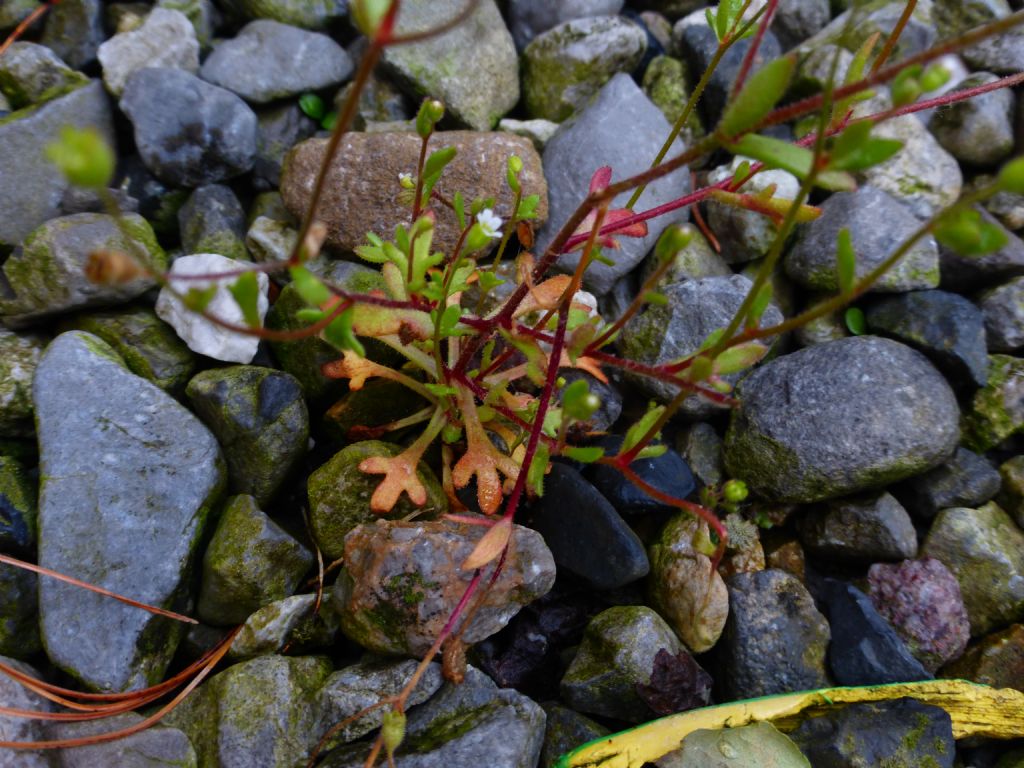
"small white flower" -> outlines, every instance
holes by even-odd
[[[481,211],[477,214],[476,219],[483,233],[491,238],[500,238],[501,234],[500,230],[503,223],[502,219],[494,213],[492,209],[486,208]]]

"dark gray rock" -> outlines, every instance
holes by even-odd
[[[888,258],[903,240],[912,235],[920,223],[901,202],[880,189],[864,184],[856,192],[841,192],[833,194],[821,205],[822,213],[820,217],[802,227],[797,240],[786,256],[784,262],[787,275],[796,282],[815,290],[835,292],[838,288],[836,258],[838,233],[843,228],[849,229],[856,258],[856,276],[859,280]],[[872,292],[903,292],[937,287],[940,279],[937,245],[933,237],[929,236],[922,239],[871,287]],[[881,219],[886,222],[885,228],[876,225]]]
[[[576,711],[638,723],[649,720],[653,713],[636,691],[636,685],[649,683],[657,652],[663,648],[674,656],[683,649],[676,635],[658,614],[646,606],[617,606],[605,610],[593,618],[587,627],[578,650],[560,684],[562,700]]]
[[[0,268],[3,274],[0,290],[0,316],[5,324],[16,328],[56,314],[86,308],[124,304],[158,284],[154,277],[142,276],[123,283],[111,285],[94,282],[87,277],[85,268],[92,253],[101,249],[140,255],[145,262],[141,265],[158,273],[167,267],[167,258],[149,224],[138,214],[124,214],[119,221],[107,214],[83,213],[51,219],[27,236]]]
[[[171,327],[158,318],[153,310],[146,305],[124,309],[80,314],[61,324],[60,330],[82,330],[96,335],[112,347],[125,362],[131,371],[173,394],[180,394],[195,371],[197,359]]]
[[[963,653],[970,635],[970,625],[959,585],[953,573],[939,560],[927,557],[917,560],[908,560],[898,564],[873,564],[868,571],[868,595],[876,610],[897,632],[911,653],[931,672]]]
[[[345,50],[326,35],[269,20],[252,21],[241,29],[235,37],[217,44],[204,62],[199,74],[205,80],[235,93],[250,102],[259,104],[338,86],[352,74],[353,64]]]
[[[926,705],[912,698],[901,698],[891,701],[852,704],[830,712],[822,717],[809,718],[790,735],[816,768],[845,768],[877,766],[930,766],[937,768],[953,768],[956,751],[950,716],[941,707]]]
[[[406,768],[438,768],[442,766],[501,766],[505,768],[534,768],[538,760],[544,736],[545,716],[543,709],[530,699],[511,689],[499,689],[485,674],[469,666],[463,684],[446,683],[433,698],[409,712],[404,741],[395,754],[396,762]],[[321,768],[358,768],[364,764],[370,748],[367,743],[340,748],[329,754]]]
[[[282,167],[285,155],[294,145],[314,135],[317,129],[317,124],[303,113],[297,104],[292,103],[262,110],[257,114],[258,128],[256,157],[253,169],[254,188],[263,190],[276,189],[280,183]]]
[[[42,650],[41,640],[39,631],[37,575],[29,571],[6,564],[0,564],[0,655],[23,659],[30,659]],[[0,507],[0,516],[4,511]],[[0,495],[0,503],[4,499]]]
[[[201,50],[204,54],[209,52],[215,31],[219,28],[223,19],[220,11],[223,4],[218,3],[216,8],[212,0],[157,0],[156,7],[164,8],[179,11],[184,14],[192,25]]]
[[[828,24],[831,18],[831,13],[828,0],[780,0],[775,16],[772,21],[771,30],[779,40],[782,50],[789,50],[818,32]]]
[[[245,245],[245,212],[233,191],[225,185],[212,184],[196,188],[178,212],[178,217],[182,248],[186,254],[215,253],[234,259],[248,259],[248,254]]]
[[[922,355],[897,342],[872,336],[860,336],[806,348],[761,366],[746,378],[736,390],[742,405],[734,411],[725,442],[725,463],[731,475],[745,480],[760,495],[776,501],[808,502],[841,496],[885,485],[929,469],[945,460],[954,450],[959,439],[959,408],[950,386]]]
[[[41,103],[88,83],[88,77],[72,69],[46,46],[34,43],[17,41],[10,45],[0,60],[0,92],[6,97],[11,109],[15,110]]]
[[[1014,109],[1014,99],[1011,90],[999,89],[976,96],[970,99],[938,108],[929,122],[929,128],[942,146],[961,162],[976,166],[990,166],[1003,160],[1012,153],[1014,145],[1014,133],[1012,121]],[[953,92],[993,83],[1000,78],[990,73],[980,72],[972,75],[957,85]]]
[[[185,608],[188,569],[211,509],[224,484],[223,462],[215,440],[197,419],[156,386],[130,373],[110,347],[92,334],[71,332],[60,335],[48,348],[37,368],[33,389],[40,453],[39,565],[74,575],[91,583],[150,604]],[[115,691],[137,689],[160,681],[181,634],[182,625],[56,580],[40,582],[41,627],[50,661],[96,690]]]
[[[195,411],[217,437],[225,452],[232,488],[235,492],[252,494],[260,504],[268,502],[308,447],[309,417],[298,381],[286,373],[256,366],[231,366],[201,372],[189,382],[186,393]]]
[[[620,72],[629,74],[638,66],[647,48],[646,34],[639,26],[620,16],[589,16],[567,21],[537,36],[526,47],[522,55],[522,87],[527,113],[531,118],[544,119],[560,122],[586,106],[591,99],[612,76]]]
[[[0,219],[0,246],[14,246],[41,224],[59,214],[62,197],[69,186],[64,176],[46,156],[46,147],[57,140],[62,127],[95,128],[109,146],[116,147],[110,103],[99,81],[92,81],[87,85],[35,108],[0,117],[0,209],[5,213]]]
[[[655,512],[674,512],[678,508],[666,505],[654,499],[612,467],[597,463],[586,465],[582,473],[621,514],[639,514]],[[633,460],[629,468],[641,479],[657,490],[679,499],[687,499],[697,488],[691,469],[677,452],[669,448],[659,457]],[[622,438],[618,435],[607,435],[597,439],[594,444],[605,449],[605,455],[611,456],[621,452]]]
[[[562,23],[572,19],[593,16],[619,14],[624,4],[624,0],[511,0],[508,4],[508,18],[510,31],[518,49],[522,50],[536,36]]]
[[[605,590],[618,588],[644,577],[649,571],[649,563],[643,543],[617,512],[615,507],[575,470],[563,464],[554,463],[545,479],[545,494],[531,506],[529,525],[543,536],[558,566],[579,577],[596,589]]]
[[[664,304],[651,304],[628,321],[622,331],[618,345],[627,358],[649,365],[658,365],[683,358],[697,351],[711,333],[726,326],[740,307],[752,285],[750,280],[740,274],[727,277],[712,277],[672,284],[662,290],[668,301]],[[721,411],[723,407],[694,394],[684,401],[679,413],[690,418],[702,418]],[[679,389],[668,382],[637,376],[636,381],[645,392],[665,402],[672,401]],[[771,303],[761,318],[760,327],[772,326],[783,320],[782,312]],[[733,384],[740,378],[740,374],[731,374],[722,378]]]
[[[330,595],[346,635],[370,651],[391,655],[422,656],[431,646],[462,597],[474,573],[460,568],[487,530],[481,526],[448,521],[408,522],[380,520],[373,524],[358,526],[345,537],[345,566]],[[489,587],[461,636],[469,645],[498,632],[525,605],[547,593],[555,580],[555,563],[541,536],[530,529],[514,525],[502,572]],[[483,583],[488,583],[496,565],[493,561],[482,569]]]
[[[238,495],[228,500],[204,555],[197,611],[202,620],[213,625],[234,625],[245,621],[253,612],[270,603],[292,595],[314,562],[312,553],[276,524],[258,508],[252,496]]]
[[[974,303],[955,293],[936,291],[917,291],[881,298],[867,306],[865,314],[868,330],[896,339],[921,351],[946,375],[954,386],[963,387],[984,386],[987,376],[987,360],[985,354],[985,327],[983,314]]]
[[[979,305],[984,316],[987,345],[990,352],[1014,352],[1024,345],[1024,276],[1010,280],[1004,284],[985,292],[979,299]]]
[[[157,7],[147,14],[141,26],[130,31],[118,33],[99,46],[98,57],[103,69],[103,80],[109,92],[120,99],[132,74],[145,68],[161,68],[174,69],[193,74],[199,70],[199,46],[193,25],[184,14],[176,10]],[[182,105],[165,104],[172,114]]]
[[[247,19],[269,19],[307,29],[323,29],[345,19],[348,9],[348,0],[225,0],[224,5]]]
[[[518,63],[514,44],[494,0],[481,0],[472,14],[458,26],[442,35],[409,45],[387,47],[382,58],[385,67],[414,94],[437,98],[444,102],[449,116],[477,131],[490,130],[520,99]],[[396,30],[398,34],[422,30],[437,25],[441,19],[452,18],[463,9],[462,0],[409,0],[404,2]]]
[[[950,458],[935,468],[901,483],[893,489],[895,494],[913,515],[923,518],[931,518],[942,509],[953,507],[978,507],[993,498],[1000,489],[1000,474],[987,459],[963,447],[958,447]]]
[[[228,656],[235,661],[246,660],[268,654],[281,653],[284,649],[302,654],[312,650],[325,650],[333,646],[337,635],[338,623],[334,612],[322,603],[317,611],[315,593],[297,594],[272,602],[250,614],[232,643]],[[201,624],[210,632],[221,631]],[[182,646],[188,645],[189,640],[187,636]]]
[[[36,366],[46,344],[46,338],[37,335],[17,333],[0,328],[0,432],[6,436],[27,436],[33,433],[31,385]]]
[[[558,703],[548,703],[542,705],[546,714],[546,729],[540,757],[539,768],[553,768],[563,754],[590,741],[611,733],[606,727]]]
[[[832,640],[829,647],[829,668],[836,683],[843,685],[875,685],[931,679],[932,676],[910,652],[903,641],[888,622],[882,618],[867,596],[853,585],[828,579],[826,607]]]
[[[997,503],[1013,517],[1018,526],[1023,527],[1024,519],[1024,455],[1016,455],[1000,465],[999,470],[1001,485],[996,498]]]
[[[951,290],[964,291],[991,285],[1015,277],[1024,275],[1024,244],[1019,237],[1007,230],[995,216],[983,208],[977,209],[986,222],[996,225],[1006,237],[1007,243],[999,250],[980,256],[963,256],[944,246],[939,246],[942,286]]]
[[[127,82],[119,105],[133,124],[136,144],[146,167],[163,181],[174,185],[192,187],[224,180],[251,170],[255,159],[257,126],[256,115],[239,97],[226,90],[207,83],[181,69],[147,68],[134,73]]]
[[[677,450],[691,469],[697,481],[703,486],[720,485],[725,478],[722,456],[723,440],[717,430],[708,422],[698,422],[687,426],[677,434],[675,445]]]
[[[801,541],[806,550],[823,558],[860,562],[912,559],[917,553],[917,541],[915,529],[908,513],[891,494],[884,494],[849,498],[826,502],[823,509],[811,510],[800,519],[798,527]]]
[[[185,732],[194,746],[200,766],[217,766],[225,768],[285,768],[306,763],[319,738],[317,704],[318,694],[333,669],[330,660],[321,656],[288,657],[267,655],[231,666],[208,680],[162,721]]]
[[[737,41],[728,48],[712,75],[699,105],[704,117],[704,124],[709,126],[716,125],[727,102],[733,85],[752,42],[752,37]],[[679,42],[683,56],[695,78],[701,77],[711,63],[718,45],[714,31],[702,19],[691,24],[679,23],[672,34]],[[768,62],[780,57],[783,49],[777,37],[770,31],[764,35],[753,63],[751,74]]]
[[[593,102],[549,141],[543,155],[544,172],[548,183],[549,214],[548,223],[538,231],[535,247],[537,253],[542,253],[586,194],[593,173],[614,157],[613,182],[648,169],[670,130],[670,126],[660,111],[644,94],[628,75],[620,73],[612,78],[601,90]],[[607,293],[618,278],[630,271],[641,261],[668,225],[686,220],[688,214],[684,210],[670,213],[648,221],[648,236],[641,238],[619,238],[620,248],[605,251],[615,262],[614,267],[599,263],[591,264],[584,277],[584,286],[598,296]],[[689,191],[689,175],[684,167],[648,185],[635,210],[643,211],[669,201]],[[559,257],[558,268],[568,272],[574,269],[580,258],[579,251]],[[612,208],[624,205],[631,193],[627,192],[613,199]],[[684,148],[678,141],[670,150],[669,157],[681,152]]]
[[[728,583],[730,613],[722,640],[722,661],[725,690],[732,699],[743,699],[822,687],[828,684],[825,663],[826,650],[830,639],[829,627],[825,619],[816,609],[812,598],[803,585],[791,575],[779,570],[770,569],[756,572],[736,574]]]

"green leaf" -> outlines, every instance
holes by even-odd
[[[461,306],[454,304],[447,307],[441,315],[438,324],[438,328],[439,332],[442,337],[449,337],[455,335],[455,330],[461,317]]]
[[[711,332],[705,339],[700,346],[698,351],[703,351],[709,349],[718,344],[724,335],[726,329],[720,328]]]
[[[588,382],[584,379],[577,379],[567,386],[561,393],[561,401],[564,412],[573,419],[584,421],[590,418],[600,407],[601,403],[599,398],[590,392]]]
[[[695,235],[695,229],[686,223],[681,225],[672,225],[666,228],[659,238],[654,248],[655,261],[659,264],[674,259],[677,254],[688,246]]]
[[[770,303],[773,295],[773,289],[771,284],[767,282],[762,285],[752,303],[747,316],[747,325],[751,327],[757,327],[763,315]]]
[[[311,308],[302,308],[297,311],[295,315],[298,320],[305,324],[312,324],[321,320],[327,313],[322,310]]]
[[[228,288],[241,311],[245,322],[251,328],[261,328],[261,320],[258,309],[258,300],[260,294],[256,272],[245,272]]]
[[[457,191],[453,197],[453,207],[456,214],[459,225],[460,231],[465,228],[466,224],[464,205],[464,199],[461,192]]]
[[[972,208],[955,208],[942,215],[934,225],[933,231],[939,243],[963,256],[979,256],[996,251],[1006,245],[1009,237],[1002,228],[983,219],[978,211]]]
[[[527,220],[536,218],[537,214],[537,208],[539,204],[540,198],[536,193],[525,197],[520,201],[515,218],[518,220]]]
[[[951,77],[951,72],[942,62],[934,62],[927,67],[919,79],[919,83],[925,92],[929,92],[937,90],[947,83]]]
[[[851,292],[855,287],[856,257],[849,229],[844,227],[839,232],[837,238],[837,281],[840,293],[846,294]]]
[[[331,322],[323,332],[324,339],[340,350],[351,350],[361,357],[365,357],[365,349],[353,332],[353,308],[349,307]]]
[[[356,26],[363,34],[372,39],[375,35],[381,22],[390,8],[392,0],[354,0],[350,5],[350,14]]]
[[[830,158],[829,167],[836,170],[861,171],[879,164],[896,154],[904,144],[898,140],[867,136],[872,125],[868,122],[852,124],[838,139]],[[848,133],[855,128],[859,128],[850,140],[844,141]],[[863,133],[863,140],[858,136]],[[866,130],[858,127],[863,125]]]
[[[417,133],[422,139],[427,139],[433,132],[436,124],[444,116],[444,106],[442,102],[434,99],[426,98],[422,103],[415,119],[415,125]]]
[[[665,454],[668,450],[668,446],[663,444],[659,444],[655,445],[650,445],[646,446],[638,452],[637,457],[638,460],[645,459],[657,458]]]
[[[1016,194],[1024,194],[1024,157],[1018,157],[1006,163],[1000,170],[998,177],[998,182],[1003,189]]]
[[[650,429],[654,426],[665,410],[665,406],[650,403],[648,407],[648,411],[634,424],[628,429],[624,437],[620,452],[627,452],[637,445]]]
[[[912,103],[921,95],[923,89],[918,80],[922,70],[921,65],[913,65],[900,71],[893,80],[890,87],[893,106],[897,107]]]
[[[707,380],[714,372],[714,363],[709,357],[702,355],[693,358],[688,368],[684,369],[684,375],[687,381],[695,384]]]
[[[863,335],[866,331],[866,322],[864,313],[859,307],[848,307],[844,314],[844,320],[847,327],[852,334],[857,335]]]
[[[643,294],[643,301],[649,304],[659,306],[666,306],[668,303],[668,297],[663,293],[657,291],[649,290]]]
[[[456,388],[452,386],[435,383],[425,383],[424,388],[429,392],[437,397],[452,396],[457,394]]]
[[[445,147],[432,152],[428,157],[424,166],[424,176],[431,176],[440,173],[456,155],[457,151],[455,147]]]
[[[60,131],[58,140],[47,145],[45,151],[46,156],[64,175],[70,183],[85,188],[98,189],[108,187],[114,173],[116,160],[113,152],[97,129],[92,127],[80,128],[64,126]]]
[[[785,170],[804,181],[810,173],[814,160],[814,154],[809,149],[777,139],[756,134],[747,134],[738,141],[729,145],[730,151],[762,161],[767,167]],[[856,188],[855,180],[848,174],[842,172],[823,170],[816,175],[816,184],[825,189],[836,191],[849,191]]]
[[[337,124],[339,116],[337,110],[329,111],[320,122],[321,128],[324,130],[333,132]]]
[[[550,453],[546,443],[542,441],[537,444],[535,453],[530,465],[527,475],[527,482],[537,496],[541,496],[544,490],[543,483],[545,474],[549,465]]]
[[[740,135],[757,125],[774,107],[786,91],[796,66],[796,58],[792,56],[784,56],[768,63],[750,77],[740,92],[727,107],[716,129],[720,136],[731,138]]]
[[[599,447],[565,446],[560,454],[567,458],[583,463],[589,464],[597,461],[604,456],[605,452],[603,448]]]
[[[323,100],[319,95],[312,93],[306,93],[299,97],[298,103],[302,112],[312,119],[319,122],[325,116],[326,108]]]
[[[330,291],[323,283],[320,278],[312,274],[307,268],[299,266],[289,268],[293,284],[299,294],[307,304],[318,307],[330,299],[332,295]]]
[[[478,281],[481,291],[488,292],[494,288],[505,283],[504,279],[499,278],[496,274],[489,270],[483,270],[478,273]]]
[[[747,342],[725,350],[714,360],[714,372],[718,375],[726,375],[740,372],[751,367],[761,360],[768,351],[768,347],[756,342]]]
[[[196,312],[203,312],[217,293],[218,285],[212,285],[205,288],[192,287],[183,295],[183,304],[190,310]]]

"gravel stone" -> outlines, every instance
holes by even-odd
[[[195,74],[199,69],[199,45],[192,24],[184,14],[178,11],[158,7],[149,12],[141,26],[133,31],[118,33],[99,46],[97,55],[103,70],[103,80],[109,92],[117,97],[121,97],[132,74],[145,68],[172,68]],[[172,105],[166,103],[165,107],[172,115],[176,111]]]

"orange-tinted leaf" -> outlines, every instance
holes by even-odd
[[[426,490],[417,474],[419,455],[411,456],[406,452],[394,457],[373,457],[366,459],[359,464],[359,470],[368,474],[384,474],[385,476],[372,495],[370,505],[372,510],[377,513],[387,513],[394,507],[403,492],[407,493],[411,501],[418,506],[424,505],[427,500]]]
[[[530,291],[520,304],[513,315],[517,318],[534,311],[555,309],[572,279],[569,275],[560,275],[544,281],[538,285],[530,287]]]
[[[504,518],[490,528],[478,542],[471,554],[467,557],[460,567],[463,570],[474,570],[484,566],[500,556],[510,540],[512,531],[512,523],[510,518]]]

